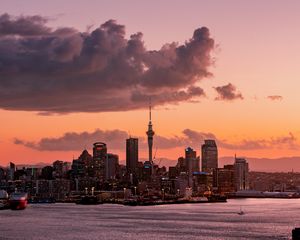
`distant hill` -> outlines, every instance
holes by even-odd
[[[300,156],[293,157],[284,157],[272,159],[270,158],[246,158],[249,164],[250,171],[254,171],[275,172],[289,172],[293,171],[296,172],[300,172]],[[155,161],[156,164],[161,159],[160,166],[166,166],[167,168],[170,166],[174,166],[177,164],[177,160],[167,159],[169,158],[160,158]],[[233,164],[234,160],[234,157],[225,156],[219,158],[219,167],[223,167],[225,163],[226,164]],[[18,168],[29,167],[43,167],[48,165],[52,165],[52,163],[45,163],[42,162],[34,164],[18,164],[17,166]],[[125,160],[120,160],[120,164],[125,164]],[[140,161],[144,161],[147,159],[140,159]]]
[[[19,169],[23,168],[26,167],[24,168],[29,168],[33,167],[42,168],[46,166],[52,165],[52,163],[48,163],[40,162],[39,163],[29,164],[18,164],[15,166]]]
[[[250,171],[254,171],[275,172],[291,172],[292,170],[295,172],[300,172],[300,156],[296,156],[294,157],[284,157],[272,159],[270,158],[246,158],[249,163],[249,165]],[[219,160],[219,165],[222,166],[225,164],[232,164],[234,161],[234,157],[221,157]]]
[[[246,158],[249,164],[250,171],[254,171],[275,172],[289,172],[293,170],[295,172],[300,172],[300,156],[297,156],[293,157],[284,157],[272,159],[270,158]],[[223,167],[226,164],[233,164],[234,162],[234,157],[224,156],[226,157],[220,157],[219,160],[219,167]],[[177,160],[173,160],[165,158],[162,158],[162,160],[160,166],[164,166],[168,167],[171,166],[175,166],[177,162]]]

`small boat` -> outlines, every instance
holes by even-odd
[[[240,206],[240,211],[236,214],[240,215],[244,215],[245,213]]]
[[[52,204],[56,202],[57,201],[53,198],[51,197],[49,198],[32,198],[28,199],[28,203],[31,204]]]
[[[10,195],[9,202],[10,208],[13,210],[22,210],[26,208],[27,206],[28,201],[27,200],[27,193],[21,192],[15,192]]]
[[[99,199],[98,198],[98,197],[94,195],[94,187],[91,188],[91,194],[88,193],[88,189],[86,186],[85,191],[85,195],[82,195],[79,200],[76,201],[76,204],[89,205],[96,205],[104,203]]]
[[[83,195],[85,196],[81,196],[81,197],[77,202],[76,200],[76,204],[89,205],[95,205],[102,204],[102,202],[96,197],[98,196],[90,195]]]

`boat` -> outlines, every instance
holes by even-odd
[[[94,195],[94,187],[91,188],[91,194],[88,193],[88,189],[86,186],[85,191],[85,195],[82,195],[79,200],[76,201],[76,204],[89,205],[96,205],[104,203],[97,197],[99,196]]]
[[[13,210],[22,210],[26,208],[27,207],[28,199],[27,193],[21,192],[15,192],[10,195],[9,202],[10,208]]]
[[[36,197],[28,199],[28,203],[31,204],[52,204],[56,202],[56,200],[55,199],[51,197],[47,198],[37,198]]]
[[[236,214],[240,215],[244,215],[245,213],[240,206],[240,211]]]
[[[99,201],[98,197],[93,195],[84,195],[83,197],[82,195],[80,199],[76,201],[76,204],[89,205],[97,205],[102,203],[103,202]]]
[[[9,207],[8,195],[6,191],[2,190],[0,190],[0,210],[6,209],[10,208]]]

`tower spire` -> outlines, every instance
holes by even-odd
[[[152,153],[153,141],[153,137],[155,133],[154,132],[152,127],[154,126],[152,126],[151,117],[152,117],[151,114],[152,107],[151,102],[151,96],[149,99],[149,116],[148,131],[146,132],[148,140],[149,157],[149,161],[152,165],[153,163]]]
[[[152,108],[151,103],[151,96],[149,99],[149,120],[151,123],[151,106]]]

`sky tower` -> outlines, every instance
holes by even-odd
[[[148,137],[148,141],[149,155],[149,161],[152,165],[153,164],[152,153],[153,141],[153,137],[155,133],[154,132],[152,128],[151,115],[151,100],[150,98],[149,107],[149,118],[148,131],[146,133]]]

